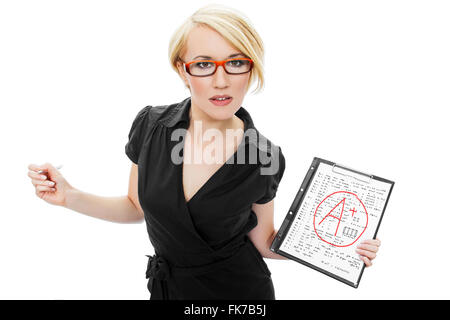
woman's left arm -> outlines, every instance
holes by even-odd
[[[266,258],[288,260],[288,258],[277,254],[271,251],[270,248],[272,242],[278,231],[274,229],[273,217],[274,215],[274,199],[264,204],[259,204],[253,203],[252,209],[255,213],[257,217],[258,223],[256,227],[251,230],[248,234],[249,237],[262,256]]]

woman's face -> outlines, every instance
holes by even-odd
[[[251,72],[235,75],[227,74],[222,67],[218,67],[214,74],[206,77],[197,77],[189,75],[184,69],[182,64],[179,62],[178,67],[184,81],[190,88],[192,105],[205,113],[210,117],[216,120],[222,120],[231,118],[240,107],[247,91],[247,86]],[[235,58],[246,57],[233,47],[217,32],[209,27],[198,26],[191,31],[188,37],[186,50],[182,58],[185,63],[195,60],[213,60],[220,61],[228,59],[231,54],[241,54]],[[211,102],[210,98],[216,95],[227,95],[232,97],[231,103],[225,106],[217,106]],[[204,58],[199,58],[196,56],[207,56],[211,57],[210,59]]]

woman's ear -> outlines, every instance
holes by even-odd
[[[180,75],[183,74],[184,71],[182,62],[178,61],[176,62],[176,66],[179,71]]]
[[[188,80],[185,74],[184,68],[182,62],[178,61],[177,64],[177,69],[179,70],[179,74],[185,84],[186,87],[190,89]]]

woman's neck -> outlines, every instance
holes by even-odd
[[[192,104],[189,112],[190,122],[190,127],[194,127],[195,121],[201,121],[201,127],[203,132],[209,129],[213,128],[218,130],[225,134],[227,129],[233,129],[235,130],[242,127],[242,120],[235,115],[228,119],[222,120],[217,120],[212,118],[207,114],[197,107]]]

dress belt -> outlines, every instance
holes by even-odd
[[[229,257],[209,264],[199,266],[191,267],[177,267],[171,266],[167,260],[162,256],[156,253],[153,256],[145,255],[149,258],[148,261],[146,273],[146,278],[149,279],[149,284],[150,292],[152,291],[154,279],[162,280],[166,280],[172,277],[194,276],[204,274],[213,271],[213,269],[227,264],[236,256],[237,252],[243,249],[246,245],[244,244],[233,254]]]

